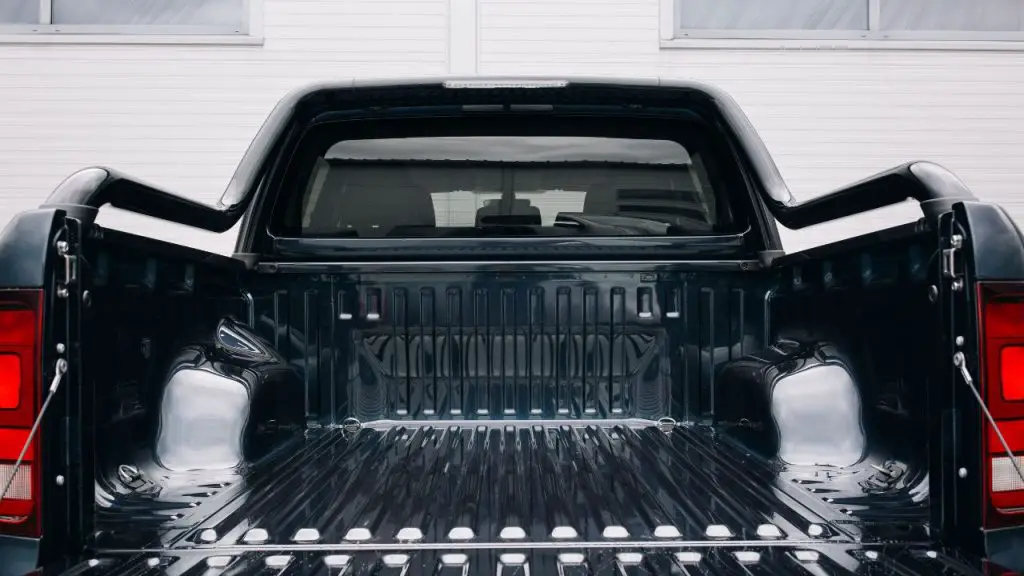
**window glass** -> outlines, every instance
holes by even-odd
[[[501,201],[501,192],[489,191],[454,190],[439,192],[430,192],[434,210],[436,227],[471,227],[475,225],[477,211]]]
[[[1024,0],[882,0],[880,6],[880,30],[964,31],[995,32],[1021,31],[1024,18]]]
[[[689,163],[688,151],[680,144],[667,140],[578,137],[469,136],[465,137],[389,138],[371,140],[352,140],[340,142],[330,148],[325,157],[333,159],[375,159],[503,161],[521,162],[532,161],[587,161],[634,162],[648,164],[671,163]]]
[[[868,26],[868,0],[679,0],[677,7],[679,26],[684,29],[723,30],[866,30]]]
[[[246,0],[52,0],[52,20],[54,24],[77,25],[147,25],[240,28],[245,24]]]
[[[716,188],[701,158],[678,143],[666,140],[584,137],[479,137],[423,137],[345,141],[331,146],[305,180],[301,230],[303,236],[378,237],[462,236],[480,234],[551,236],[594,235],[609,236],[710,234],[729,228],[716,201]]]
[[[1007,33],[1024,32],[1024,0],[675,0],[676,25],[682,36],[699,37],[703,34],[720,38],[724,30],[728,37],[779,38],[788,32],[795,38],[833,37],[875,39],[978,40],[1016,40],[1019,36]]]
[[[7,24],[36,24],[39,22],[40,10],[40,0],[0,0],[0,23]]]

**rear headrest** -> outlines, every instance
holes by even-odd
[[[511,216],[523,216],[527,218],[530,225],[541,225],[542,219],[540,209],[532,205],[528,199],[515,199],[512,207]],[[500,214],[501,203],[496,200],[477,210],[476,217],[476,226],[482,226],[482,217],[491,216],[495,216]]]

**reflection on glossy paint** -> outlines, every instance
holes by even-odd
[[[212,347],[197,345],[186,347],[177,355],[162,393],[155,456],[158,463],[166,469],[175,471],[222,470],[236,468],[269,449],[266,438],[281,440],[291,427],[297,432],[301,416],[301,386],[297,375],[271,346],[244,326],[226,317],[217,324]]]
[[[249,392],[244,382],[209,370],[187,368],[176,371],[168,381],[162,398],[160,427],[157,439],[157,458],[162,465],[171,470],[201,470],[233,468],[242,462],[242,431],[249,412]]]
[[[798,465],[815,465],[848,466],[859,462],[865,453],[866,445],[859,392],[849,372],[841,364],[819,364],[780,378],[771,390],[771,413],[778,427],[779,441],[778,457],[782,462]]]

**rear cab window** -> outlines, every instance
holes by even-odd
[[[313,158],[296,164],[294,189],[303,192],[291,195],[277,232],[287,236],[306,238],[462,238],[497,236],[570,237],[703,236],[742,233],[744,226],[734,218],[727,195],[728,183],[710,145],[694,133],[686,139],[671,139],[650,128],[638,130],[640,136],[576,134],[570,129],[559,129],[556,122],[542,133],[487,134],[485,122],[477,135],[472,128],[458,130],[458,135],[386,134],[381,137],[358,130],[317,139],[316,145],[306,148]]]

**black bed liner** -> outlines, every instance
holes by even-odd
[[[497,542],[515,540],[538,542],[668,539],[703,540],[721,534],[726,537],[756,539],[759,525],[776,525],[779,538],[806,539],[810,525],[823,522],[767,488],[751,482],[759,471],[751,469],[743,479],[739,462],[731,463],[708,448],[708,437],[680,426],[667,433],[651,426],[471,426],[365,429],[353,434],[327,432],[316,435],[287,467],[299,470],[290,476],[278,471],[269,482],[252,485],[243,498],[237,498],[201,524],[192,534],[202,540],[205,530],[215,530],[217,544],[235,544],[244,536],[241,529],[265,528],[272,543],[304,541],[299,530],[316,529],[320,542],[383,543],[400,542]]]
[[[924,513],[904,491],[888,492],[877,505],[859,507],[843,495],[841,483],[827,485],[752,455],[710,427],[630,420],[622,421],[506,423],[501,422],[419,423],[380,422],[359,426],[314,429],[261,464],[230,478],[204,473],[174,478],[160,494],[123,500],[100,511],[97,570],[136,574],[152,568],[188,574],[230,561],[229,573],[277,573],[277,564],[297,573],[339,573],[343,558],[351,573],[386,573],[401,562],[427,573],[443,573],[464,554],[472,573],[503,572],[521,559],[535,569],[546,565],[566,573],[602,573],[617,565],[621,574],[643,566],[659,570],[696,563],[711,571],[770,566],[769,573],[804,570],[810,564],[855,570],[860,560],[899,562],[914,567],[907,573],[927,573],[933,565],[923,530]],[[877,526],[899,531],[903,545],[897,549],[881,546],[888,538]],[[874,471],[847,472],[847,483]]]
[[[125,520],[133,531],[139,528],[141,510],[152,509],[151,523],[160,523],[153,542],[135,541],[144,547],[259,544],[283,546],[318,543],[365,545],[469,543],[499,545],[505,542],[558,543],[598,542],[801,541],[828,539],[872,539],[870,525],[902,523],[909,532],[924,519],[924,508],[897,493],[884,495],[885,518],[860,519],[835,482],[826,488],[818,477],[836,479],[838,472],[816,470],[797,476],[749,453],[711,428],[634,420],[585,423],[377,423],[354,430],[324,428],[307,431],[305,440],[233,479],[206,474],[164,479],[163,486],[180,486],[138,503],[118,502],[97,519],[109,544],[125,547],[115,536]],[[864,514],[879,514],[879,510],[864,506]]]

